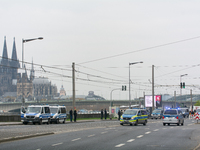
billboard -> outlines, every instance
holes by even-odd
[[[161,95],[155,95],[154,98],[154,107],[162,107],[162,102]],[[152,107],[153,105],[152,96],[150,95],[145,95],[145,107]]]

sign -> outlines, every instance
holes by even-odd
[[[162,107],[162,100],[161,95],[155,95],[154,98],[154,107]],[[153,106],[153,102],[152,97],[151,95],[145,95],[145,107],[152,107]]]

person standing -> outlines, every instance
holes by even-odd
[[[77,115],[76,108],[74,111],[74,122],[76,122]]]
[[[101,109],[101,120],[103,120],[103,109]]]
[[[118,111],[118,120],[120,120],[121,115],[120,108]]]
[[[73,117],[73,113],[72,108],[69,112],[70,116],[70,121],[72,122]]]
[[[107,117],[107,112],[105,107],[105,121]]]

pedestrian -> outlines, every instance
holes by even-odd
[[[120,120],[121,113],[119,108],[118,113],[118,120]]]
[[[77,115],[76,108],[74,111],[74,122],[76,122]]]
[[[107,112],[105,107],[105,121],[107,117]]]
[[[103,120],[103,109],[101,109],[101,120]]]
[[[72,122],[73,117],[73,113],[72,108],[69,112],[70,116],[70,121]]]

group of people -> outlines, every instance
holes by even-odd
[[[101,110],[101,120],[103,120],[103,113],[105,116],[104,115],[105,119],[106,121],[107,115],[107,110],[105,108],[104,112],[102,108]]]
[[[77,114],[77,112],[75,108],[73,113],[73,111],[72,108],[69,112],[70,116],[70,120],[72,123],[73,117],[74,114],[74,122],[76,122]]]

